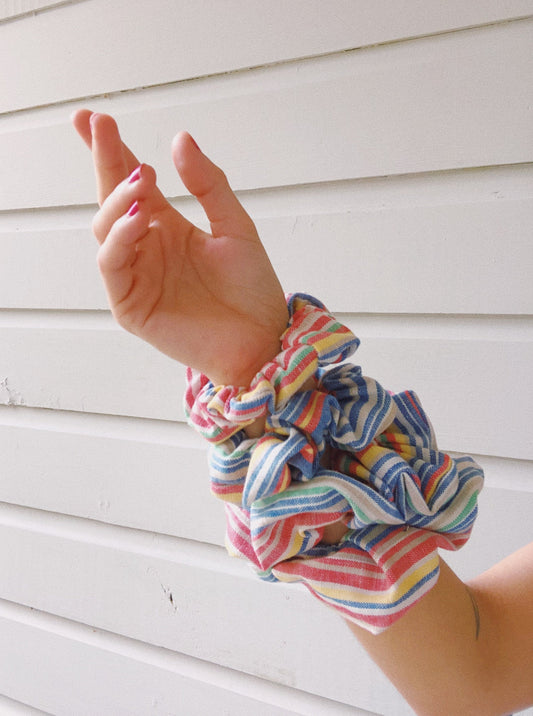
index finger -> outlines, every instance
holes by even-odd
[[[96,177],[98,203],[101,205],[118,184],[126,178],[129,174],[127,161],[123,149],[123,144],[115,120],[109,115],[93,113],[90,118],[90,124],[92,139],[92,154]]]
[[[98,201],[101,206],[105,199],[124,178],[130,175],[140,162],[126,144],[121,140],[118,128],[114,119],[108,115],[95,113],[87,109],[81,109],[74,112],[71,117],[72,124],[85,143],[92,152],[96,175]],[[154,208],[163,207],[167,202],[156,187],[154,197],[155,201]],[[106,155],[107,150],[111,150],[111,155]],[[94,138],[94,132],[98,132],[98,137]],[[112,164],[116,165],[113,170]]]
[[[92,144],[91,117],[94,113],[90,110],[86,109],[80,109],[73,112],[71,116],[71,120],[74,127],[89,149],[92,150]],[[131,173],[140,163],[131,150],[128,148],[126,144],[122,143],[122,148],[128,167],[129,174]]]

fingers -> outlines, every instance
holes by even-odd
[[[82,139],[92,152],[96,178],[98,203],[102,205],[106,198],[113,190],[139,163],[133,155],[122,142],[115,120],[108,115],[94,113],[86,109],[81,109],[71,115],[72,124]]]
[[[71,114],[71,121],[74,127],[89,149],[91,149],[92,142],[92,138],[90,126],[90,117],[93,113],[89,110],[85,109],[80,109]]]
[[[153,197],[156,185],[156,175],[154,169],[148,165],[142,164],[135,168],[132,173],[115,187],[114,191],[104,200],[100,209],[93,220],[93,232],[100,245],[104,242],[116,221],[128,211],[134,201],[139,202],[150,199],[149,208],[151,212],[153,208]]]
[[[196,197],[201,204],[209,220],[213,237],[228,236],[259,240],[254,224],[231,189],[224,173],[202,153],[190,135],[185,132],[180,132],[174,139],[172,146],[172,157],[177,170],[188,191]]]
[[[74,127],[89,149],[92,149],[92,138],[91,117],[96,114],[87,109],[80,109],[72,113],[71,117],[71,121]],[[122,143],[122,149],[127,165],[129,173],[140,163],[133,153],[126,144]],[[108,115],[99,115],[103,117]]]
[[[92,151],[96,174],[98,203],[102,206],[105,200],[118,184],[134,171],[140,162],[126,144],[121,140],[116,123],[109,115],[95,113],[87,109],[81,109],[74,112],[71,116],[72,124],[84,142]],[[151,204],[156,211],[167,206],[166,200],[158,189],[156,189]]]
[[[133,269],[138,256],[138,248],[137,243],[149,232],[150,212],[145,203],[135,201],[126,213],[115,222],[105,241],[99,249],[97,259],[100,272],[104,281],[109,302],[113,312],[132,292],[134,281],[134,274]]]
[[[123,149],[122,141],[115,120],[108,115],[98,114],[93,113],[90,118],[90,124],[92,139],[92,152],[96,178],[98,203],[101,205],[118,184],[126,178],[129,174],[127,161]]]

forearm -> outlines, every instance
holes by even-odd
[[[396,623],[379,635],[374,635],[349,622],[349,627],[370,656],[402,694],[419,716],[448,716],[455,713],[464,716],[502,716],[525,708],[533,703],[533,647],[530,634],[533,627],[533,611],[530,606],[533,587],[533,543],[465,585],[442,560],[439,580],[433,589]]]
[[[417,713],[424,716],[448,716],[455,713],[464,716],[490,716],[490,700],[484,701],[489,685],[487,681],[487,667],[484,655],[486,633],[485,628],[476,640],[476,619],[471,597],[466,587],[446,564],[441,561],[440,577],[434,588],[392,626],[376,636],[350,622],[349,627],[370,656],[398,689]]]

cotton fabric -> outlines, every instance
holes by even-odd
[[[469,457],[452,458],[438,449],[432,426],[415,393],[408,391],[394,395],[363,373],[360,367],[343,362],[358,348],[359,340],[333,317],[318,300],[301,293],[288,298],[290,322],[281,339],[281,353],[256,374],[249,387],[215,386],[203,375],[189,368],[185,404],[189,422],[212,443],[209,464],[212,492],[226,503],[228,552],[248,559],[263,580],[302,583],[320,600],[339,611],[343,616],[376,634],[391,625],[436,584],[439,571],[438,548],[456,550],[468,540],[477,512],[477,496],[483,484],[483,470]],[[341,521],[347,526],[347,534],[335,545],[322,542],[325,526]],[[264,436],[249,439],[243,428],[262,416],[266,419]]]

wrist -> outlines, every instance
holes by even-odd
[[[249,361],[245,369],[235,370],[236,361],[223,360],[220,355],[219,368],[214,374],[215,380],[192,369],[188,369],[185,408],[189,422],[211,442],[220,443],[260,418],[280,410],[316,376],[321,366],[341,362],[356,349],[359,342],[349,329],[339,323],[324,307],[319,301],[303,294],[295,294],[289,297],[288,306],[289,321],[280,337],[261,344],[261,350],[256,352],[253,363]],[[232,351],[232,356],[251,352],[247,346]]]
[[[225,361],[220,359],[214,369],[208,373],[208,377],[212,384],[216,386],[226,385],[246,387],[250,385],[254,377],[261,369],[265,365],[272,361],[279,354],[281,347],[281,335],[286,325],[286,320],[282,323],[282,327],[276,335],[267,336],[263,342],[255,348],[254,353],[250,357],[250,350],[248,346],[236,350],[234,355]]]

